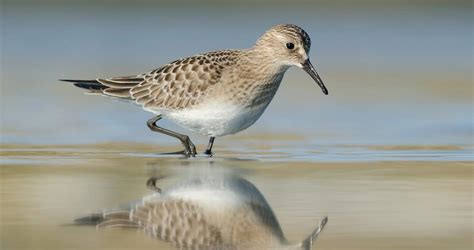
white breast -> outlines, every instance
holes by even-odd
[[[167,118],[175,122],[179,125],[185,128],[200,134],[208,136],[213,136],[217,137],[236,133],[245,129],[252,125],[262,114],[268,105],[269,101],[254,107],[245,107],[226,103],[210,102],[199,106],[189,110],[184,110],[168,112],[162,114]]]

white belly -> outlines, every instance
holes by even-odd
[[[173,121],[179,125],[185,128],[200,134],[208,136],[213,136],[217,137],[236,133],[245,129],[252,125],[262,114],[270,102],[267,102],[251,108],[228,104],[211,103],[188,110],[184,110],[168,112],[162,114],[167,118]]]

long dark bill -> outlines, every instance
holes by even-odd
[[[325,86],[323,82],[316,71],[311,63],[308,58],[303,64],[302,63],[303,68],[316,82],[320,87],[325,95],[328,95],[328,91]]]

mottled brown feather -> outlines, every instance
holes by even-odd
[[[218,83],[221,78],[222,71],[225,67],[235,64],[239,56],[242,52],[237,50],[225,50],[202,54],[177,60],[154,70],[148,73],[135,76],[117,77],[105,79],[97,79],[98,82],[106,86],[102,93],[110,96],[135,100],[136,103],[150,110],[157,110],[168,109],[177,110],[187,108],[199,104],[202,97],[208,94],[209,87]]]
[[[170,109],[177,110],[187,108],[193,105],[199,104],[200,98],[206,95],[208,86],[218,84],[222,72],[218,66],[229,65],[236,63],[240,51],[224,51],[212,52],[178,60],[165,65],[158,69],[154,70],[147,74],[143,75],[143,81],[130,89],[130,96],[139,104],[150,110]],[[141,98],[148,95],[153,99],[145,98]]]
[[[97,79],[97,81],[104,85],[108,86],[106,87],[117,88],[122,88],[129,89],[134,87],[138,84],[143,81],[143,78],[139,80],[134,80],[137,78],[130,78],[130,80],[117,80],[117,78],[112,78],[108,79]]]
[[[110,96],[121,98],[130,98],[130,93],[129,89],[121,88],[108,88],[104,90],[103,89],[103,93]]]

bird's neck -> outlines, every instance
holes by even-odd
[[[244,68],[244,72],[250,73],[249,75],[257,76],[260,80],[266,80],[270,81],[275,78],[280,78],[286,71],[290,66],[283,64],[277,60],[275,58],[272,54],[271,50],[262,49],[258,47],[254,47],[244,51],[244,56],[241,57],[241,67]]]
[[[242,84],[229,84],[228,88],[241,93],[247,97],[240,100],[236,99],[241,105],[254,107],[256,106],[263,107],[262,112],[270,102],[278,89],[284,74],[289,67],[285,65],[281,65],[276,61],[272,61],[273,56],[263,53],[261,51],[249,49],[242,51],[242,54],[237,62],[237,66],[232,68],[230,74],[232,80],[228,82],[234,82],[236,78]]]

